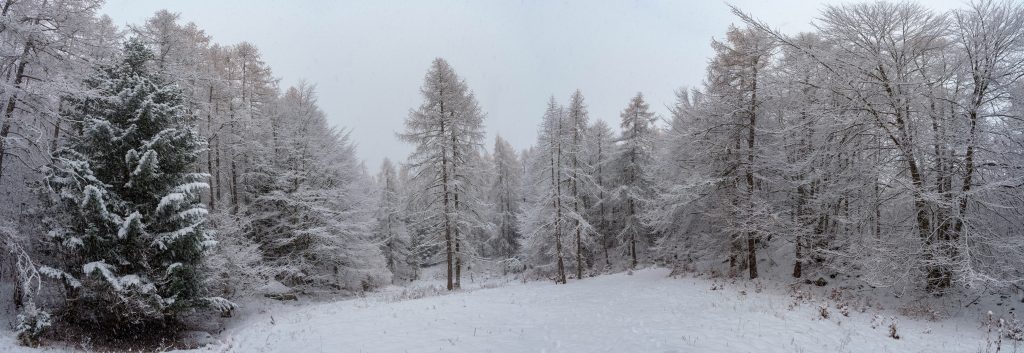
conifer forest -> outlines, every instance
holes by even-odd
[[[520,89],[476,73],[483,65],[440,50],[425,61],[394,55],[375,60],[414,67],[415,86],[341,81],[377,101],[345,100],[369,111],[396,92],[416,90],[416,104],[397,104],[401,115],[347,117],[365,122],[379,120],[387,134],[367,142],[367,130],[339,124],[333,92],[319,89],[333,70],[367,70],[352,62],[321,61],[323,77],[281,77],[255,42],[219,40],[169,1],[142,21],[121,24],[110,17],[104,0],[0,0],[0,352],[992,352],[1024,351],[1024,269],[1024,4],[1018,0],[973,0],[949,6],[905,1],[825,2],[791,21],[810,24],[795,32],[763,18],[756,6],[717,4],[723,23],[693,45],[709,52],[703,66],[682,67],[700,79],[655,94],[652,87],[625,87],[635,93],[609,98],[595,87],[569,82],[529,87],[547,98],[519,106],[527,116],[490,115],[522,100],[500,100]],[[572,55],[577,45],[600,46],[607,33],[564,41],[551,55]],[[512,23],[528,16],[574,25],[574,13],[498,14]],[[491,27],[437,17],[426,22],[470,32]],[[366,47],[407,34],[366,29]],[[557,79],[566,68],[538,61],[521,64]],[[471,6],[545,9],[558,4],[485,2]],[[366,151],[386,153],[385,145],[409,152],[368,159]],[[623,85],[595,70],[589,74],[607,86]],[[494,45],[531,51],[495,35]],[[615,62],[624,73],[654,68]],[[289,22],[256,24],[230,18],[241,26],[290,26]],[[649,50],[622,57],[661,55]]]

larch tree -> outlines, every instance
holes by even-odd
[[[524,248],[525,256],[538,274],[544,276],[553,275],[556,283],[566,283],[565,248],[565,233],[569,224],[565,200],[569,190],[565,180],[565,173],[566,123],[565,109],[551,96],[541,122],[537,148],[530,156],[529,165],[524,181],[525,202],[523,214],[520,219],[526,242]]]
[[[522,174],[519,158],[512,146],[499,135],[495,139],[495,144],[493,158],[493,184],[491,190],[491,199],[494,209],[492,222],[495,226],[495,231],[488,243],[488,255],[504,259],[513,258],[519,253],[522,239],[522,235],[516,218],[520,211],[520,199],[519,186]]]
[[[390,159],[385,159],[382,164],[381,169],[377,177],[378,189],[378,202],[376,214],[375,241],[379,244],[388,268],[392,274],[394,280],[410,281],[416,279],[418,264],[413,255],[411,247],[411,241],[403,213],[402,191],[396,169]]]
[[[243,227],[262,250],[265,262],[277,268],[274,278],[293,288],[332,288],[361,291],[378,287],[392,281],[384,266],[385,260],[372,238],[373,206],[372,193],[364,182],[367,178],[355,155],[354,147],[347,132],[328,127],[325,113],[318,108],[314,86],[300,85],[288,90],[282,98],[282,110],[286,115],[275,131],[277,135],[272,167],[256,186],[257,196],[245,209],[244,215],[247,222]]]
[[[115,35],[108,20],[96,16],[102,1],[51,1],[37,0],[15,1],[4,1],[0,9],[0,49],[4,54],[0,66],[4,78],[0,82],[0,180],[0,208],[34,203],[29,193],[17,192],[26,189],[23,185],[40,180],[39,169],[48,162],[48,156],[68,125],[60,118],[61,110],[67,106],[65,96],[79,96],[88,91],[81,83],[96,65],[110,64],[118,45],[107,42]]]
[[[722,108],[733,111],[722,111],[723,124],[735,124],[740,130],[736,136],[734,150],[736,170],[728,174],[736,177],[740,195],[735,201],[736,213],[740,219],[729,231],[733,239],[734,248],[738,249],[745,246],[745,264],[751,279],[758,278],[756,249],[760,238],[759,230],[763,228],[758,217],[762,217],[771,212],[764,212],[763,204],[756,195],[758,167],[762,161],[758,160],[760,150],[757,141],[759,124],[764,124],[758,120],[763,118],[764,102],[763,93],[763,70],[768,65],[773,45],[769,36],[753,29],[742,29],[733,27],[727,34],[725,42],[713,41],[712,46],[717,53],[709,67],[709,81],[713,88],[708,90],[715,93],[725,104]]]
[[[701,255],[697,253],[704,249],[701,234],[705,234],[708,230],[701,221],[708,212],[699,205],[711,180],[701,173],[708,165],[702,165],[703,155],[699,152],[707,149],[709,145],[703,144],[700,134],[696,107],[701,105],[701,95],[699,91],[692,92],[680,88],[676,93],[676,103],[670,108],[671,118],[668,128],[661,137],[660,147],[656,151],[656,160],[661,162],[655,164],[651,171],[655,176],[655,187],[657,194],[652,200],[644,215],[645,224],[662,236],[658,246],[661,250],[658,256],[679,269],[692,269],[693,264]]]
[[[666,136],[665,148],[670,150],[664,161],[677,164],[662,167],[662,173],[683,172],[683,178],[661,183],[660,188],[665,191],[647,216],[651,225],[668,235],[665,248],[689,249],[728,255],[729,273],[734,276],[746,269],[750,279],[758,278],[757,251],[764,234],[774,225],[774,212],[760,190],[766,175],[763,142],[765,127],[764,69],[769,64],[772,47],[768,36],[756,30],[731,27],[727,33],[725,41],[712,41],[716,55],[709,64],[703,91],[691,95],[684,91],[678,93],[671,127]],[[693,210],[698,210],[705,222],[695,222],[687,218]],[[700,254],[688,253],[683,260],[691,260]]]
[[[585,200],[588,200],[586,213],[588,221],[594,228],[595,240],[600,246],[599,253],[604,259],[603,268],[609,268],[612,264],[609,250],[615,247],[618,223],[613,218],[613,206],[611,189],[614,184],[614,170],[610,164],[614,155],[615,139],[614,133],[609,125],[603,120],[595,120],[586,130],[585,146],[586,164],[590,167],[591,183],[584,191]]]
[[[582,280],[584,267],[585,244],[589,244],[594,230],[586,216],[587,212],[587,205],[585,192],[580,189],[589,188],[593,185],[590,167],[587,163],[586,153],[587,131],[589,124],[589,114],[581,91],[576,90],[570,98],[569,105],[566,109],[566,135],[565,180],[568,185],[567,204],[573,233],[576,277]]]
[[[655,119],[654,113],[649,111],[649,106],[640,92],[629,101],[631,103],[620,113],[622,133],[618,140],[619,145],[612,162],[617,174],[616,185],[612,194],[616,202],[617,216],[621,218],[622,226],[617,236],[625,251],[629,260],[628,268],[635,268],[643,256],[642,252],[654,243],[653,235],[642,219],[645,207],[652,196],[653,186],[651,170],[654,153]]]
[[[470,207],[468,200],[476,197],[471,188],[472,170],[468,167],[480,148],[483,137],[483,114],[473,94],[465,83],[444,59],[436,58],[424,78],[424,83],[420,90],[423,97],[423,103],[416,109],[411,111],[405,122],[406,129],[399,137],[417,146],[410,157],[410,164],[414,169],[415,177],[423,180],[423,195],[430,206],[421,220],[444,244],[446,266],[447,290],[459,289],[463,259],[463,237],[471,232],[478,217]]]

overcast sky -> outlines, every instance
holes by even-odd
[[[256,44],[284,87],[302,80],[317,84],[321,106],[335,126],[351,129],[361,157],[375,170],[384,156],[403,161],[413,147],[396,139],[410,108],[420,105],[419,88],[433,57],[447,59],[475,92],[486,117],[487,149],[493,148],[493,135],[500,134],[520,149],[535,143],[536,129],[550,94],[565,102],[574,89],[581,89],[589,106],[591,119],[603,119],[617,127],[619,113],[636,92],[643,92],[654,111],[664,117],[678,87],[699,87],[705,73],[705,66],[711,55],[710,39],[722,36],[730,24],[739,23],[723,1],[491,1],[449,0],[438,1],[224,0],[109,0],[102,10],[120,25],[139,23],[161,8],[180,13],[184,21],[194,22],[218,43],[229,44],[246,41]],[[825,1],[789,0],[760,1],[738,0],[730,2],[785,32],[807,31]],[[934,0],[921,3],[939,11],[962,6],[959,0]]]

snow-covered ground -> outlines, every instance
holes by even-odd
[[[759,292],[702,278],[668,278],[668,270],[651,269],[629,274],[607,275],[559,285],[547,282],[511,283],[504,286],[394,302],[394,292],[359,299],[287,309],[253,316],[222,334],[222,345],[206,349],[221,352],[672,352],[977,352],[984,346],[985,336],[976,320],[919,321],[900,317],[897,327],[900,340],[889,338],[890,313],[851,309],[848,318],[826,300],[801,301],[778,287]],[[827,302],[830,318],[821,319],[820,306]]]
[[[838,307],[839,301],[822,298],[801,299],[783,285],[757,285],[743,280],[731,285],[724,280],[692,277],[671,278],[667,269],[646,269],[635,273],[600,276],[560,285],[548,282],[476,281],[472,289],[450,294],[436,293],[436,282],[420,282],[411,289],[394,287],[366,297],[327,303],[305,304],[273,304],[260,309],[251,308],[217,337],[221,342],[196,350],[200,352],[276,353],[297,352],[725,352],[983,352],[987,336],[977,319],[960,318],[938,321],[914,320],[867,304],[849,304],[847,317]],[[898,340],[888,337],[892,317],[897,317]],[[13,341],[9,336],[0,339],[0,351],[11,348]],[[823,305],[829,313],[828,319],[820,317]],[[18,347],[16,353],[35,351]]]

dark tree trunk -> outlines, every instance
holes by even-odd
[[[28,54],[32,48],[32,42],[27,42],[21,54],[14,78],[14,90],[11,94],[6,103],[4,113],[4,119],[2,125],[0,125],[0,181],[2,181],[4,162],[5,157],[8,153],[7,139],[9,135],[17,100],[17,94],[22,85],[24,78],[24,72],[27,65]]]

